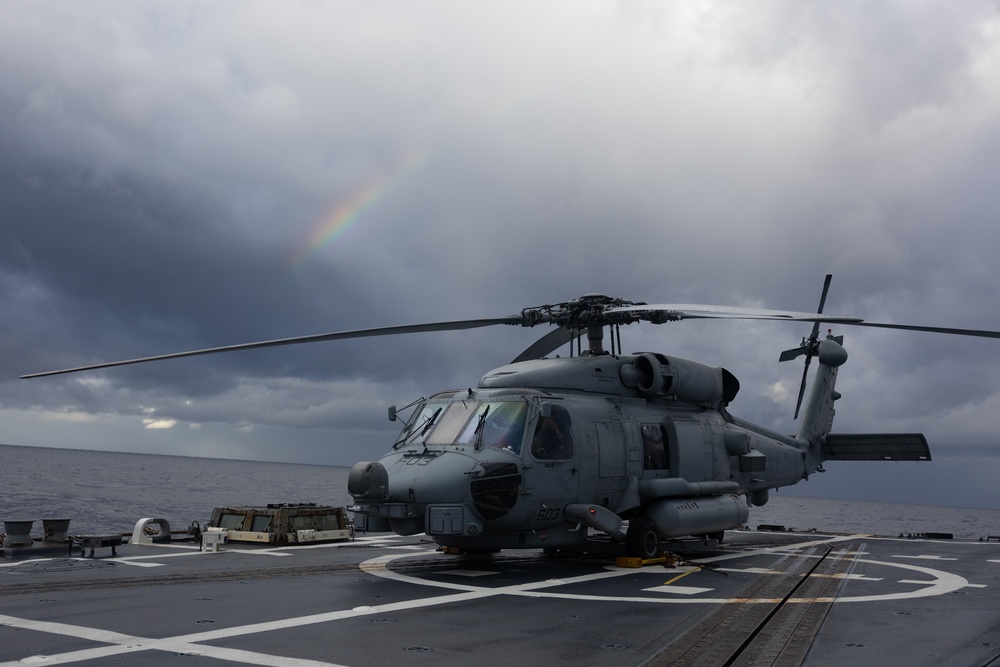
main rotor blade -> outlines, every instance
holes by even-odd
[[[937,327],[914,325],[907,325],[862,321],[849,323],[853,326],[857,326],[900,330],[929,332],[934,333],[978,337],[1000,339],[1000,331],[965,329],[959,328]],[[827,321],[825,317],[823,321]]]
[[[664,321],[690,319],[705,319],[709,318],[726,319],[745,319],[820,322],[851,324],[862,322],[861,318],[848,316],[820,315],[816,313],[809,313],[790,311],[696,304],[647,304],[649,305],[617,307],[606,310],[607,314],[631,312],[640,316],[646,312],[648,318],[655,319],[662,316]]]
[[[530,346],[514,359],[511,363],[515,363],[542,358],[559,348],[573,340],[575,334],[574,330],[567,328],[560,327],[551,331]]]
[[[395,326],[326,333],[217,347],[104,363],[24,375],[20,379],[26,379],[86,371],[147,362],[235,351],[306,343],[401,334],[463,330],[504,324],[509,325],[519,325],[523,322],[520,316],[511,317],[443,322]]]
[[[851,316],[840,316],[777,310],[691,304],[649,304],[651,305],[622,307],[607,310],[608,313],[625,312],[646,312],[652,314],[663,314],[665,318],[674,320],[707,318],[730,319],[749,319],[816,322],[854,326],[925,332],[1000,339],[1000,331],[872,322]]]

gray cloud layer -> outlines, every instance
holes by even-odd
[[[5,1],[0,24],[0,305],[0,442],[347,464],[378,455],[394,437],[384,408],[436,390],[475,384],[484,371],[509,360],[543,332],[507,329],[285,348],[117,369],[83,376],[18,381],[19,374],[115,359],[340,329],[501,315],[595,291],[651,302],[699,302],[805,310],[815,308],[823,273],[836,274],[826,311],[886,321],[1000,330],[995,260],[1000,199],[994,182],[1000,145],[1000,18],[990,3],[841,3],[826,6],[777,1],[744,6],[725,3],[509,3],[492,7],[456,3],[107,2],[82,6]],[[838,431],[924,431],[936,455],[1000,473],[1000,349],[997,342],[872,330],[844,330],[851,359],[841,374]],[[775,363],[780,350],[796,345],[809,326],[693,322],[625,330],[626,349],[661,349],[730,368],[744,385],[732,412],[788,432],[800,368]],[[998,506],[994,492],[964,483],[962,464],[934,465],[910,478],[887,475],[881,489],[843,467],[812,487],[855,497]]]

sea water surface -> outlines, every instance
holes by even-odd
[[[41,534],[41,518],[71,518],[70,534],[130,533],[137,520],[146,517],[165,518],[174,530],[183,529],[196,520],[202,526],[210,520],[213,508],[229,505],[264,505],[270,503],[312,503],[348,507],[352,502],[347,490],[348,467],[260,462],[189,457],[0,445],[0,520],[36,519],[34,534]],[[951,533],[958,539],[976,539],[1000,534],[1000,510],[904,505],[847,500],[795,497],[792,487],[772,494],[767,506],[752,508],[747,526],[754,529],[761,524],[778,525],[788,529],[890,535],[925,533]]]
[[[341,467],[96,451],[0,445],[0,519],[36,519],[35,532],[41,534],[41,518],[71,518],[69,534],[131,532],[136,522],[143,517],[166,518],[172,530],[185,529],[195,520],[202,526],[209,522],[214,507],[276,503],[315,503],[321,505],[346,506],[352,501],[347,491],[348,468]]]

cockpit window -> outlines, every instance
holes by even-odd
[[[407,444],[423,443],[448,405],[444,403],[424,403],[413,415],[404,428],[397,442],[396,446]]]
[[[572,458],[574,449],[570,416],[568,412],[564,407],[557,405],[552,407],[550,417],[539,417],[532,440],[531,451],[533,457],[542,460]]]
[[[477,407],[475,415],[466,426],[457,440],[458,444],[497,448],[519,453],[524,434],[527,412],[527,402],[520,401],[481,402]]]
[[[444,414],[440,417],[428,439],[428,444],[450,444],[454,443],[459,433],[473,415],[478,403],[465,401],[457,401],[448,405]]]
[[[448,403],[426,403],[421,406],[404,428],[396,447],[415,444],[436,445],[454,444],[497,448],[519,453],[524,433],[528,409],[525,400],[483,402],[458,400]]]

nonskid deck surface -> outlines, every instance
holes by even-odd
[[[616,567],[613,557],[549,558],[534,550],[481,556],[446,556],[418,537],[364,535],[351,542],[276,549],[229,544],[219,553],[200,552],[190,545],[121,546],[117,557],[79,558],[60,553],[0,560],[0,664],[150,665],[165,664],[331,665],[434,664],[520,665],[759,664],[792,665],[987,665],[1000,662],[1000,544],[991,542],[927,541],[821,534],[773,534],[730,531],[723,548],[688,556],[691,560],[674,566]]]

